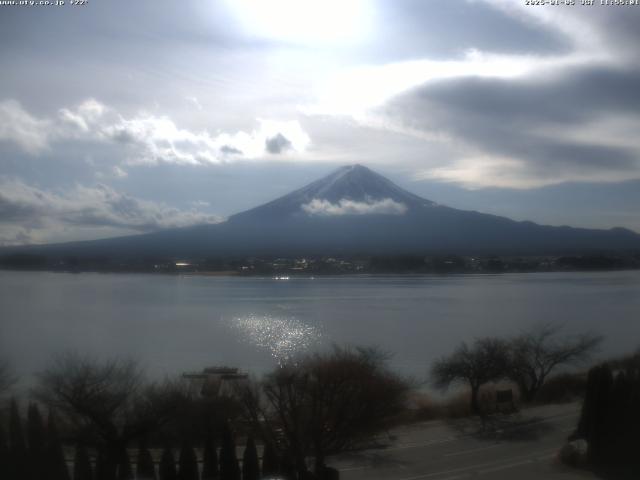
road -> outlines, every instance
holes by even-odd
[[[577,404],[533,408],[517,414],[494,416],[482,423],[479,419],[470,419],[447,422],[428,422],[400,428],[391,432],[391,439],[382,447],[339,457],[331,465],[341,470],[341,480],[454,480],[471,478],[499,480],[504,479],[531,480],[549,479],[578,480],[599,478],[590,473],[566,467],[557,460],[557,453],[575,427],[580,412]]]

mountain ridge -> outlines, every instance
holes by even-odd
[[[164,230],[145,234],[90,241],[12,248],[3,252],[24,251],[55,255],[101,255],[121,257],[132,257],[144,255],[181,256],[321,255],[328,254],[437,254],[446,253],[470,255],[477,254],[557,254],[602,251],[640,251],[640,234],[620,227],[604,230],[540,225],[530,221],[516,221],[505,217],[448,207],[406,191],[386,178],[364,166],[356,164],[339,168],[324,177],[274,200],[231,216],[225,222]]]

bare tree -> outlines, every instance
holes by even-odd
[[[498,380],[506,376],[508,356],[508,346],[506,342],[497,338],[484,338],[477,340],[470,346],[463,342],[451,355],[441,358],[433,364],[431,371],[432,380],[436,387],[445,389],[454,383],[467,383],[471,391],[470,407],[473,414],[480,414],[479,391],[481,386],[489,382]]]
[[[8,392],[15,382],[15,377],[13,376],[11,368],[9,362],[5,360],[0,360],[0,397],[1,397]]]
[[[404,409],[409,384],[386,368],[383,356],[377,350],[363,349],[355,350],[335,347],[332,352],[310,355],[298,362],[281,367],[266,377],[262,383],[253,385],[244,389],[243,398],[248,417],[266,442],[280,447],[283,454],[291,460],[298,475],[302,476],[306,470],[306,459],[313,456],[317,473],[324,469],[326,456],[352,448],[386,427],[388,420]]]
[[[90,432],[97,436],[105,451],[106,462],[109,466],[107,475],[111,479],[115,473],[115,466],[121,458],[127,444],[135,438],[142,436],[166,423],[183,402],[186,395],[180,385],[170,382],[159,384],[145,382],[143,374],[136,362],[131,360],[120,360],[100,361],[90,357],[70,353],[55,357],[51,367],[39,375],[39,384],[35,391],[36,396],[43,402],[63,415],[68,423],[76,427],[77,432]]]
[[[573,337],[559,337],[562,330],[562,325],[543,324],[513,339],[510,343],[510,352],[508,376],[518,387],[522,399],[526,402],[532,402],[551,372],[558,366],[583,362],[598,348],[602,340],[601,336],[589,333]]]

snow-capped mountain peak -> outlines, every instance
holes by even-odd
[[[232,216],[229,221],[242,221],[252,219],[269,220],[284,219],[297,215],[360,215],[367,214],[400,215],[409,211],[435,205],[430,201],[408,192],[381,175],[362,165],[356,164],[339,168],[325,177],[309,184],[289,194],[254,209]]]

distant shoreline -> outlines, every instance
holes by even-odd
[[[409,254],[321,256],[298,256],[278,257],[274,256],[252,257],[132,257],[128,258],[71,256],[67,257],[49,257],[41,255],[19,254],[0,257],[0,269],[12,270],[82,272],[185,274],[203,276],[260,276],[267,277],[349,275],[366,274],[370,275],[475,274],[521,273],[578,271],[615,271],[640,269],[640,252],[612,252],[554,255],[469,255],[465,256],[452,254],[432,255]]]
[[[490,276],[516,274],[573,273],[582,273],[589,274],[594,273],[633,272],[640,271],[640,267],[601,269],[566,269],[532,270],[486,271],[478,271],[420,272],[395,271],[381,272],[340,272],[268,274],[264,273],[243,273],[236,271],[190,271],[186,272],[174,271],[121,270],[94,270],[90,269],[82,270],[58,269],[25,269],[0,267],[0,272],[14,272],[80,274],[90,273],[97,274],[120,274],[174,276],[236,278],[268,278],[276,280],[303,279],[312,279],[318,277],[427,277],[456,276],[463,275]]]

